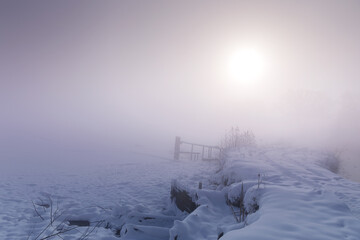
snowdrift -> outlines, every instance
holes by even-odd
[[[216,189],[207,191],[203,190],[199,191],[199,199],[200,207],[182,221],[175,222],[174,226],[170,231],[170,239],[182,240],[201,239],[213,239],[230,240],[245,239],[249,240],[276,239],[360,239],[360,184],[349,181],[325,169],[329,157],[327,153],[312,151],[305,149],[299,149],[272,146],[259,148],[245,148],[227,153],[227,160],[223,169],[211,178]],[[240,194],[241,186],[245,190],[244,203],[248,214],[243,222],[237,223],[230,208],[225,199],[236,199]],[[258,209],[254,209],[253,205],[258,205]]]

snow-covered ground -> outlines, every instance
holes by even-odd
[[[0,213],[0,239],[35,239],[50,222],[51,208],[45,205],[53,203],[52,213],[58,208],[62,214],[38,239],[56,232],[56,227],[64,220],[87,220],[91,222],[91,227],[80,227],[61,235],[63,239],[77,239],[87,231],[91,231],[93,226],[100,225],[89,235],[89,239],[115,239],[152,240],[173,239],[180,240],[203,239],[216,239],[222,235],[221,239],[227,240],[238,239],[360,239],[360,184],[345,179],[329,171],[322,166],[329,156],[325,153],[290,147],[269,147],[248,148],[227,153],[226,162],[220,172],[218,162],[192,161],[187,160],[175,161],[169,156],[148,155],[136,153],[94,154],[85,154],[90,161],[76,161],[84,156],[79,153],[61,156],[56,155],[57,161],[39,161],[35,164],[17,160],[6,154],[1,154]],[[169,203],[171,179],[173,179],[192,191],[199,207],[190,214],[182,213]],[[245,207],[250,212],[245,221],[238,223],[235,219],[232,210],[226,203],[226,197],[231,200],[239,196],[242,184],[245,191]],[[198,191],[197,187],[200,180],[203,184],[203,189]],[[259,205],[259,210],[254,212],[252,208],[255,203]],[[258,174],[260,174],[261,182],[258,186]],[[41,157],[49,159],[52,154]],[[33,202],[38,212],[34,211]]]
[[[144,214],[145,216],[164,212],[163,208],[167,208],[168,215],[175,217],[176,214],[168,210],[170,191],[171,179],[182,179],[187,185],[196,184],[205,176],[209,175],[216,168],[216,164],[198,161],[194,162],[177,162],[170,158],[128,152],[109,155],[99,154],[72,154],[60,157],[55,155],[56,162],[28,159],[29,163],[25,161],[19,162],[3,154],[2,159],[0,191],[0,239],[27,239],[28,235],[32,236],[28,239],[34,239],[49,222],[50,209],[37,206],[53,201],[53,212],[57,205],[60,211],[64,211],[62,218],[77,220],[88,220],[94,223],[103,220],[116,220],[121,215],[128,214],[132,211],[139,215]],[[92,234],[93,239],[118,239],[110,229],[98,228]],[[72,230],[71,234],[63,234],[70,239],[74,239],[82,234]],[[34,212],[33,201],[44,219],[44,221]],[[89,161],[77,160],[86,155]],[[47,159],[51,159],[51,155],[47,155]],[[84,232],[87,228],[79,229]]]
[[[327,170],[323,166],[330,156],[325,153],[287,147],[273,147],[250,148],[228,153],[227,160],[224,170],[214,176],[214,181],[220,183],[226,177],[229,186],[218,186],[219,192],[202,190],[200,199],[204,204],[183,221],[176,222],[171,236],[178,236],[178,239],[214,239],[222,234],[221,240],[247,239],[360,239],[360,184],[345,179]],[[243,183],[245,193],[245,207],[251,211],[251,207],[255,200],[260,207],[258,211],[248,215],[245,221],[240,223],[235,223],[235,219],[231,219],[232,212],[226,204],[223,196],[227,194],[230,199],[240,195],[240,190]],[[197,227],[192,227],[198,219],[202,219]],[[261,177],[261,183],[258,187],[258,173]]]

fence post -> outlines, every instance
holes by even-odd
[[[193,150],[194,146],[195,145],[191,144],[191,160],[193,160]]]
[[[176,136],[175,141],[174,154],[174,158],[175,160],[179,160],[180,150],[180,148],[181,140],[179,136]]]
[[[204,160],[204,156],[205,146],[202,146],[202,157],[201,155],[202,160]]]

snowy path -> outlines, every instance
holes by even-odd
[[[226,234],[222,239],[226,240],[243,238],[252,239],[360,239],[360,184],[344,179],[320,166],[327,157],[324,153],[302,149],[268,147],[259,151],[255,149],[232,154],[230,164],[226,174],[231,174],[231,171],[235,171],[241,176],[246,176],[245,179],[254,179],[257,172],[263,173],[264,190],[260,202],[260,210],[254,214],[257,217],[249,216],[249,226]]]
[[[216,182],[222,182],[224,178],[231,185],[220,187],[215,191],[198,191],[202,205],[182,221],[177,221],[171,231],[171,239],[183,240],[216,239],[221,236],[220,240],[236,240],[240,239],[257,240],[266,240],[291,239],[306,240],[311,239],[320,240],[337,240],[341,239],[354,240],[360,240],[360,221],[359,217],[360,197],[360,184],[345,179],[323,168],[324,161],[329,157],[325,153],[289,147],[270,146],[255,148],[244,148],[238,151],[228,152],[227,162],[223,170],[213,178]],[[243,182],[246,194],[244,200],[246,209],[250,209],[255,198],[260,207],[258,211],[248,215],[245,222],[237,223],[233,217],[229,207],[225,204],[224,195],[230,198],[239,196]],[[262,178],[262,183],[258,189],[257,182],[259,172]]]
[[[294,186],[298,188],[315,189],[323,190],[334,193],[340,200],[347,204],[352,213],[360,220],[360,184],[355,182],[350,181],[330,172],[326,169],[319,167],[324,157],[319,153],[309,151],[305,149],[293,150],[288,149],[286,150],[283,149],[280,156],[273,153],[269,154],[271,158],[265,155],[268,160],[268,163],[275,168],[278,175],[285,176],[287,179],[283,181],[283,183]],[[303,165],[303,168],[298,167]],[[292,181],[296,180],[296,182]]]

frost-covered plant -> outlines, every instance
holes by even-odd
[[[258,188],[256,183],[247,181],[248,182],[244,182],[238,183],[231,187],[227,193],[226,197],[226,201],[232,211],[233,215],[237,222],[245,222],[247,215],[251,214],[259,210],[259,205],[258,200],[259,202],[263,190],[262,188]]]
[[[259,208],[258,199],[256,197],[252,197],[250,202],[247,205],[246,211],[247,213],[248,214],[256,212]]]
[[[241,222],[245,220],[245,217],[247,214],[245,210],[244,198],[245,196],[244,187],[242,182],[241,186],[241,190],[239,196],[234,199],[231,200],[227,197],[226,201],[227,203],[230,207],[237,222]],[[238,213],[234,210],[233,206],[239,208],[239,212]]]
[[[218,161],[219,165],[219,169],[215,172],[218,173],[220,172],[223,171],[224,168],[227,161],[227,158],[226,151],[223,151],[225,150],[221,148]]]
[[[220,144],[221,148],[226,149],[224,150],[231,149],[238,149],[244,147],[254,146],[256,145],[256,141],[255,136],[252,131],[249,131],[249,130],[241,132],[239,128],[237,127],[232,127],[224,136]]]

